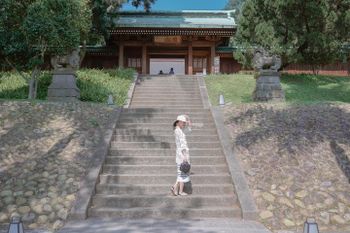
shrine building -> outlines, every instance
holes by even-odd
[[[141,74],[168,74],[171,69],[177,74],[187,74],[189,75],[201,73],[233,73],[238,72],[241,68],[239,64],[233,57],[233,49],[229,47],[230,38],[234,36],[237,26],[234,17],[234,11],[191,11],[169,12],[137,12],[120,12],[119,16],[115,21],[115,26],[110,32],[110,37],[105,47],[88,47],[86,55],[83,62],[83,67],[98,68],[114,68],[119,67],[136,69]]]

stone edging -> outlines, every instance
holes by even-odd
[[[237,195],[241,208],[242,214],[242,218],[246,220],[257,220],[258,214],[257,208],[255,202],[251,193],[250,192],[247,181],[244,174],[238,158],[237,158],[233,152],[231,141],[231,138],[224,124],[224,118],[221,111],[220,107],[211,106],[204,78],[202,76],[198,76],[197,80],[199,86],[204,109],[210,109],[211,114],[213,118],[223,150],[231,175],[232,179]]]
[[[106,131],[103,139],[97,147],[94,153],[93,160],[87,170],[87,174],[81,179],[80,184],[80,188],[76,196],[76,200],[69,216],[69,221],[76,220],[83,220],[87,218],[87,214],[91,201],[92,197],[95,193],[95,187],[99,180],[99,175],[106,157],[108,154],[113,135],[122,109],[118,108],[117,110],[112,113],[111,119],[112,121]]]
[[[211,107],[211,111],[217,130],[218,134],[223,150],[231,175],[235,190],[241,207],[242,215],[243,220],[257,220],[258,216],[258,211],[255,202],[251,193],[248,186],[248,183],[243,172],[239,159],[233,152],[231,138],[224,124],[224,118],[222,113],[220,107]]]
[[[203,76],[197,76],[197,80],[199,85],[199,88],[201,96],[204,109],[209,109],[211,107],[211,103],[210,103],[208,94],[207,89]]]
[[[134,78],[134,79],[128,91],[127,96],[126,102],[123,107],[124,108],[129,108],[131,101],[131,100],[133,96],[137,81],[138,81],[139,76],[137,72],[135,72],[133,76]]]

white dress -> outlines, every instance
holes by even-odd
[[[189,182],[190,180],[190,178],[189,173],[185,173],[180,171],[180,166],[183,161],[184,157],[185,155],[185,157],[190,164],[189,150],[186,139],[186,136],[181,128],[177,126],[174,131],[176,146],[176,154],[177,174],[177,181],[180,182]],[[184,154],[183,152],[184,150]]]

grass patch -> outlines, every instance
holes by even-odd
[[[106,103],[109,94],[111,94],[116,104],[123,105],[125,102],[130,85],[133,79],[133,75],[134,71],[131,69],[109,70],[83,69],[77,72],[77,85],[81,92],[81,100],[84,101]],[[26,99],[28,95],[28,81],[16,73],[12,72],[0,72],[0,99]],[[37,98],[39,100],[46,100],[47,96],[48,88],[52,80],[52,75],[47,71],[43,71],[39,78]],[[25,75],[29,77],[29,73]]]
[[[210,75],[205,78],[206,83],[210,100],[213,105],[219,105],[219,98],[220,94],[224,94],[225,101],[226,103],[230,102],[235,103],[247,103],[252,102],[251,96],[255,86],[255,80],[253,75],[236,74],[234,75]]]
[[[287,103],[304,103],[327,102],[339,102],[350,103],[350,78],[348,77],[327,76],[317,75],[297,75],[283,74],[281,80],[282,86],[285,93]],[[253,75],[233,74],[235,75],[211,75],[205,78],[211,103],[214,105],[218,105],[219,101],[219,95],[224,94],[225,102],[240,103],[248,103],[253,102],[252,97],[252,93],[255,87],[255,80]]]

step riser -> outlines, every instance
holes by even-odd
[[[175,143],[163,142],[112,142],[111,145],[111,149],[135,148],[156,149],[175,149],[176,147]],[[207,148],[218,148],[222,145],[221,144],[217,142],[211,143],[205,143],[192,142],[194,143],[189,142],[188,145],[190,149],[198,148],[202,149]]]
[[[114,156],[166,156],[173,157],[175,160],[175,150],[168,150],[170,149],[162,150],[152,150],[138,149],[130,148],[129,150],[125,149],[121,150],[122,149],[111,149],[109,155]],[[222,156],[222,152],[223,153],[221,148],[217,148],[217,149],[200,150],[192,149],[190,150],[190,154],[191,158],[194,156]]]
[[[136,117],[132,118],[128,118],[122,117],[119,121],[118,123],[120,124],[131,123],[142,123],[163,124],[167,123],[168,124],[172,124],[176,119],[176,117],[172,118],[143,118],[138,118]],[[196,118],[198,119],[191,119],[191,122],[197,124],[201,124],[205,125],[212,124],[212,120],[210,119],[206,119],[202,118],[200,119]]]
[[[125,111],[124,110],[120,117],[120,120],[125,119],[130,119],[135,118],[139,119],[146,118],[162,118],[171,119],[174,121],[179,114],[178,112],[174,113],[155,113],[157,112],[149,113],[128,113]],[[207,113],[193,113],[188,117],[192,118],[190,119],[195,122],[196,121],[203,119],[211,119],[211,115]]]
[[[156,91],[151,89],[147,90],[135,89],[135,91],[133,97],[139,95],[139,96],[147,94],[147,95],[149,94],[153,96],[167,96],[170,98],[169,94],[172,94],[172,96],[187,97],[192,96],[197,98],[201,96],[200,92],[201,91],[192,89],[191,91],[186,91],[182,90],[182,91],[177,90],[177,91],[172,90],[168,91],[164,90],[164,88],[159,88],[163,90],[158,90]]]
[[[188,100],[201,102],[203,100],[199,97],[201,96],[193,97],[179,96],[175,98],[176,97],[167,96],[163,96],[162,100],[171,101],[183,101]],[[149,97],[150,96],[136,96],[134,95],[132,100],[135,101],[151,101],[158,100],[157,95]]]
[[[168,129],[172,131],[174,130],[173,127],[172,123],[168,122],[170,123],[161,123],[157,124],[151,123],[118,123],[116,127],[118,128],[116,129],[123,129],[127,128],[132,129],[147,129],[160,130],[164,130]],[[194,130],[212,130],[216,129],[215,125],[212,123],[205,124],[201,123],[197,123],[194,125],[192,125],[191,129]]]
[[[172,207],[165,210],[155,209],[151,210],[139,211],[126,210],[114,211],[107,211],[92,209],[91,208],[89,212],[89,216],[94,217],[98,217],[121,218],[133,218],[131,219],[140,218],[156,218],[183,219],[181,218],[187,219],[210,218],[241,218],[241,213],[239,209],[225,210],[205,210],[207,209],[199,210],[188,209],[186,210],[177,210]]]
[[[197,101],[195,100],[200,101],[201,99],[201,98],[200,94],[192,95],[188,95],[184,94],[178,95],[160,94],[143,94],[135,93],[133,96],[133,101],[155,100],[177,101],[193,101],[191,100]]]
[[[167,107],[180,108],[184,107],[197,108],[203,108],[203,106],[201,105],[189,105],[181,104],[177,105],[171,104],[135,104],[131,103],[131,107],[134,108],[142,108],[147,107],[158,108]]]
[[[190,105],[203,105],[201,100],[193,100],[189,99],[181,100],[166,100],[159,98],[160,99],[144,100],[132,100],[131,103],[137,105],[135,104],[141,105],[145,104],[146,105],[152,104],[159,105],[171,105],[185,105],[183,106]]]
[[[170,185],[174,183],[176,180],[176,171],[175,171],[173,176],[150,176],[152,177],[144,176],[132,176],[124,175],[126,176],[108,175],[101,175],[100,178],[100,184],[114,184],[118,183],[131,184],[137,185],[135,184],[146,184],[144,183],[153,184],[166,184]],[[231,177],[227,175],[228,176],[193,176],[192,175],[191,180],[193,184],[232,184]]]
[[[117,125],[116,131],[116,134],[121,134],[120,132],[124,130],[132,130],[128,132],[132,132],[134,130],[138,131],[141,130],[146,130],[144,131],[150,130],[150,133],[142,134],[143,135],[163,135],[174,136],[174,130],[172,126],[172,125],[167,124],[163,126],[158,126],[156,125],[152,127],[152,124],[146,125],[141,123],[139,124],[134,124],[130,123],[132,124],[127,124]],[[216,135],[217,132],[215,127],[211,126],[207,126],[204,128],[198,128],[192,127],[191,135],[204,135],[211,134],[211,133]],[[132,134],[130,133],[126,133],[130,135]]]
[[[131,108],[127,109],[123,109],[123,113],[126,113],[124,112],[131,114],[135,113],[140,114],[153,114],[157,113],[166,114],[176,114],[178,115],[179,113],[184,114],[207,114],[207,115],[210,114],[209,110],[206,110],[202,108],[201,109],[183,108],[179,108],[175,109],[171,107],[167,108],[163,108],[161,109],[153,108],[141,108],[135,109]]]
[[[170,189],[169,185],[159,186],[154,186],[146,185],[138,187],[136,186],[132,187],[128,186],[126,187],[106,185],[97,185],[97,193],[102,194],[126,195],[162,195],[162,194],[166,195],[170,194]],[[231,195],[233,198],[235,195],[232,186],[228,186],[224,187],[220,186],[201,186],[195,185],[193,192],[193,195]]]
[[[175,137],[173,135],[171,136],[139,136],[121,135],[114,135],[112,139],[112,141],[117,142],[117,141],[130,142],[150,142],[159,141],[171,143],[175,141]],[[191,143],[198,142],[205,142],[209,143],[216,142],[219,140],[217,136],[193,136],[189,137],[187,136],[186,138],[187,142]]]
[[[112,174],[121,174],[134,175],[151,174],[158,175],[175,173],[177,170],[175,163],[174,166],[161,166],[157,167],[137,165],[135,166],[111,165],[105,165],[103,168],[103,173]],[[192,165],[191,172],[191,173],[195,173],[197,175],[206,174],[211,175],[218,174],[227,173],[229,172],[226,166],[215,167],[213,166],[200,167],[200,165],[196,166]]]
[[[122,156],[107,156],[105,163],[107,165],[119,164],[122,165],[142,165],[151,164],[166,165],[170,165],[174,164],[175,160],[175,156],[173,155],[171,156],[166,156],[168,157],[161,156],[157,157],[145,156],[141,157],[126,156],[120,157]],[[199,156],[198,157],[194,156],[191,156],[191,163],[194,165],[205,165],[209,164],[222,165],[226,165],[226,162],[224,157],[223,156],[219,156],[210,158],[209,156],[204,158]]]
[[[185,208],[189,206],[193,208],[197,208],[199,207],[203,208],[208,207],[216,207],[223,206],[221,207],[233,206],[235,205],[235,201],[237,201],[232,198],[214,197],[196,197],[192,196],[188,198],[182,198],[182,199],[170,196],[168,197],[150,197],[146,196],[139,198],[134,197],[126,198],[118,198],[118,196],[112,197],[106,197],[100,195],[93,197],[92,205],[96,208],[130,208],[141,207],[164,208],[172,206],[178,208]]]
[[[148,87],[142,86],[137,86],[135,90],[136,93],[160,93],[162,94],[167,92],[168,91],[171,93],[185,93],[196,94],[200,93],[199,88],[198,86],[190,86],[182,87],[176,86],[172,87],[166,86],[168,87],[156,86],[146,86]]]
[[[170,136],[174,137],[174,133],[173,129],[152,129],[154,128],[144,129],[141,128],[137,129],[127,129],[117,128],[115,131],[115,135],[135,135],[150,136],[154,136],[161,135]],[[214,129],[192,129],[191,134],[190,132],[189,136],[193,136],[208,135],[217,135],[216,129],[212,128]]]

